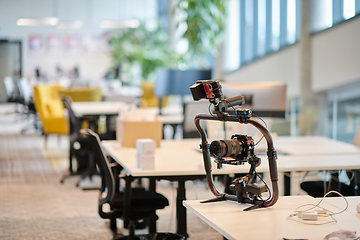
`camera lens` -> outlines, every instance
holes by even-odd
[[[229,140],[219,140],[213,141],[210,145],[210,154],[215,158],[230,157],[234,157],[239,154],[241,154],[243,150],[243,143],[240,141],[236,139],[233,139]]]
[[[225,144],[225,143],[220,140],[221,141],[213,141],[210,146],[210,153],[213,157],[218,158],[225,156],[227,152],[227,148]]]

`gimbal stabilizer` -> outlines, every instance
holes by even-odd
[[[268,207],[275,204],[279,196],[278,189],[278,180],[276,160],[277,156],[270,133],[263,125],[251,117],[251,109],[236,109],[234,115],[231,115],[226,111],[228,107],[232,107],[236,105],[241,105],[245,103],[245,97],[239,96],[227,99],[224,99],[219,82],[216,80],[200,80],[190,87],[194,100],[197,101],[203,98],[209,99],[210,103],[214,105],[216,115],[204,114],[197,115],[195,118],[195,125],[202,139],[201,147],[203,155],[204,165],[209,188],[216,198],[204,201],[205,202],[228,200],[236,201],[240,203],[248,203],[254,205],[244,210],[248,210],[261,207]],[[221,140],[209,145],[206,133],[199,120],[211,120],[235,122],[246,124],[250,124],[257,128],[263,135],[267,142],[267,153],[273,192],[268,200],[261,200],[261,194],[267,190],[265,186],[258,186],[250,183],[254,176],[256,167],[260,165],[260,158],[256,157],[254,153],[254,145],[251,137],[243,135],[234,135],[232,140]],[[219,168],[223,164],[231,164],[233,165],[242,164],[247,161],[251,166],[247,175],[234,180],[229,187],[236,192],[236,195],[221,193],[216,189],[213,179],[210,153],[215,157]]]

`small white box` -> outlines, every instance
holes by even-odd
[[[155,153],[156,147],[156,143],[154,140],[150,139],[137,139],[136,142],[137,154],[140,155],[154,155]]]
[[[137,162],[137,167],[143,170],[153,170],[155,166],[155,159],[154,155],[141,155],[137,154],[136,156]]]

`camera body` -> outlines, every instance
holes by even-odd
[[[254,141],[252,137],[245,135],[239,135],[237,134],[232,136],[230,140],[217,140],[213,141],[210,145],[210,153],[212,157],[216,158],[218,163],[237,164],[242,164],[248,161],[248,158],[254,156]],[[223,159],[225,158],[231,158],[235,160]]]

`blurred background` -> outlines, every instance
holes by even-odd
[[[211,70],[212,78],[228,82],[284,82],[287,87],[287,104],[286,117],[277,129],[274,122],[273,131],[285,135],[322,135],[347,142],[351,141],[360,122],[360,70],[358,66],[360,55],[360,39],[359,24],[360,0],[354,0],[208,0],[191,1],[186,0],[20,0],[0,0],[0,102],[7,102],[16,99],[16,89],[9,93],[6,88],[5,77],[11,77],[13,81],[25,77],[31,86],[41,82],[57,83],[66,87],[81,86],[101,87],[104,93],[114,91],[117,87],[136,86],[146,83],[156,83],[158,68],[174,69],[185,71],[190,69]]]

